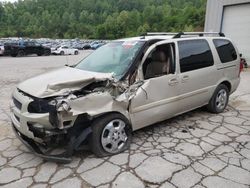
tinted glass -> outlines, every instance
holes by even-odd
[[[237,54],[235,49],[231,42],[227,40],[223,39],[214,39],[213,41],[219,55],[221,62],[224,63],[233,61],[237,59]]]
[[[180,61],[180,66],[181,72],[185,72],[203,68],[205,67],[212,66],[213,64],[213,58],[211,50],[206,40],[201,39],[199,40],[192,40],[180,41],[178,42]]]

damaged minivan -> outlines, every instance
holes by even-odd
[[[232,42],[221,33],[148,33],[143,36],[123,39],[113,41],[99,48],[74,66],[66,66],[31,78],[19,84],[13,93],[11,105],[11,118],[14,132],[23,143],[38,155],[45,159],[60,162],[70,162],[74,152],[87,147],[96,155],[100,157],[116,154],[128,149],[131,142],[132,132],[139,129],[178,115],[199,107],[206,106],[209,111],[215,113],[223,112],[227,105],[229,97],[238,87],[240,80],[240,55]],[[62,148],[62,153],[52,153],[50,148]]]

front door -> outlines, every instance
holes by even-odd
[[[140,69],[143,74],[143,83],[141,87],[136,91],[136,95],[132,98],[129,109],[130,113],[131,121],[133,126],[133,130],[141,128],[154,123],[162,121],[173,116],[180,110],[179,107],[177,98],[178,94],[179,82],[178,74],[176,72],[175,47],[175,43],[168,43],[158,42],[149,48],[144,57]]]

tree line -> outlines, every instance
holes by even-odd
[[[170,32],[189,31],[199,31],[203,30],[205,16],[206,0],[22,0],[14,3],[0,3],[0,37],[11,37],[9,36],[40,38],[40,37],[59,38],[85,38],[112,39],[131,36],[135,36],[147,32],[157,32],[166,31]]]

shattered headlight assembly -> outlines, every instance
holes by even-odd
[[[78,98],[75,95],[71,94],[69,96],[65,97],[59,97],[52,100],[47,103],[50,105],[55,106],[57,111],[70,111],[71,109],[71,108],[69,104],[69,100],[72,100]]]
[[[54,106],[56,106],[57,102],[57,101],[58,100],[54,99],[50,101],[49,100],[48,104]]]
[[[66,98],[57,98],[52,100],[47,104],[52,105],[55,107],[55,110],[53,114],[50,114],[50,115],[55,117],[49,118],[52,120],[52,124],[56,126],[58,127],[56,128],[63,129],[64,127],[64,123],[63,125],[64,119],[64,117],[68,116],[72,116],[72,114],[74,113],[70,112],[71,108],[69,102],[70,99]]]
[[[65,100],[61,101],[60,102],[56,104],[56,108],[58,112],[61,112],[66,111],[67,112],[71,110],[71,108],[68,102],[69,101],[63,101]]]

